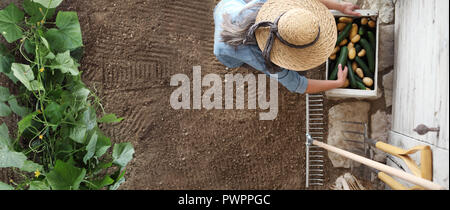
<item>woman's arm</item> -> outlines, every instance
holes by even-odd
[[[349,2],[341,2],[341,3],[336,0],[318,0],[321,2],[328,8],[333,10],[337,10],[343,13],[349,15],[358,16],[362,15],[360,13],[354,12],[355,9],[359,9],[359,6],[353,4]]]
[[[308,80],[308,85],[306,91],[306,93],[310,94],[317,93],[333,89],[339,88],[343,86],[347,77],[348,70],[346,66],[344,70],[342,70],[342,65],[339,65],[338,78],[337,80]]]

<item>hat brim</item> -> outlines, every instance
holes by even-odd
[[[270,58],[273,63],[283,68],[296,71],[303,71],[315,68],[325,62],[334,50],[337,39],[337,28],[333,14],[323,4],[316,0],[268,0],[261,8],[256,18],[256,22],[269,21],[273,21],[283,13],[292,9],[299,8],[310,11],[318,19],[321,31],[318,41],[313,45],[302,49],[292,48],[283,44],[276,37],[273,45]],[[269,28],[259,28],[255,33],[256,40],[260,49],[263,50],[266,44],[269,33]]]

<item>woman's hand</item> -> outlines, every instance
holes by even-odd
[[[348,15],[357,16],[361,16],[361,14],[357,12],[353,11],[355,10],[360,8],[360,7],[349,2],[342,2],[340,6],[341,8],[340,7],[340,12],[341,12]]]
[[[338,74],[338,79],[336,80],[312,80],[308,79],[308,85],[306,91],[306,93],[312,94],[333,89],[340,88],[344,86],[347,77],[348,69],[346,66],[344,70],[342,70],[342,65],[339,65]]]
[[[343,87],[345,84],[346,78],[347,80],[348,68],[346,67],[345,66],[344,70],[342,70],[342,66],[343,65],[339,64],[338,69],[338,73],[337,78],[338,76],[337,82],[338,80],[339,87]]]

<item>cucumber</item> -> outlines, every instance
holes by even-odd
[[[329,80],[336,80],[337,78],[338,69],[340,63],[341,64],[343,69],[347,63],[348,53],[348,48],[345,46],[341,48],[340,54],[339,58],[338,58],[334,69],[330,75]]]
[[[373,78],[373,74],[369,69],[369,68],[366,64],[361,58],[357,56],[356,58],[355,56],[355,60],[361,68],[363,70],[364,74],[365,77],[369,77]]]
[[[363,85],[363,81],[359,76],[355,75],[355,77],[356,81],[362,83]]]
[[[371,45],[373,49],[376,49],[376,39],[374,33],[370,31],[368,31],[367,34],[367,36]]]
[[[336,45],[340,45],[338,44],[345,39],[348,35],[352,27],[352,23],[349,23],[344,29],[338,36],[337,40]]]
[[[353,88],[357,88],[356,80],[355,78],[355,74],[354,74],[352,66],[350,62],[347,63],[348,71],[348,76],[350,84],[351,87]]]
[[[357,53],[359,53],[360,52],[362,48],[361,47],[359,44],[356,44],[355,47]]]
[[[366,32],[366,30],[364,26],[360,26],[358,33],[360,36],[364,36]]]
[[[362,83],[358,81],[356,81],[357,88],[362,90],[366,90],[366,86]]]
[[[375,53],[373,49],[367,40],[362,38],[360,41],[360,43],[362,46],[366,51],[366,56],[367,58],[370,71],[373,73],[375,72]]]

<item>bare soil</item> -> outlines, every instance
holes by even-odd
[[[120,189],[305,189],[305,96],[291,92],[279,85],[279,116],[273,121],[259,121],[259,113],[264,110],[174,110],[169,103],[170,94],[177,88],[169,86],[170,76],[180,73],[186,74],[192,79],[192,66],[202,66],[202,75],[213,73],[221,75],[222,79],[226,73],[257,74],[257,71],[243,67],[227,71],[213,56],[213,40],[214,26],[212,14],[218,0],[65,0],[61,7],[62,10],[77,11],[81,24],[85,49],[82,67],[84,81],[101,96],[107,112],[115,113],[126,118],[121,124],[102,127],[115,142],[131,141],[136,149],[135,157],[128,167],[126,175],[127,180]],[[338,176],[349,170],[332,168],[330,161],[326,157],[326,185],[315,189],[328,189]],[[308,77],[320,77],[324,71],[324,64],[316,71],[309,72]],[[0,177],[7,181],[9,173],[4,172]],[[11,1],[1,2],[2,7]]]

